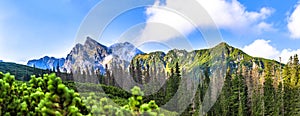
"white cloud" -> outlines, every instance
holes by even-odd
[[[300,27],[299,29],[300,25],[300,4],[298,4],[295,9],[291,15],[291,16],[288,17],[288,23],[287,27],[288,27],[290,33],[290,37],[295,38],[299,38],[300,40]]]
[[[248,54],[252,56],[259,57],[267,58],[269,59],[273,59],[279,61],[279,57],[281,57],[283,63],[287,63],[290,57],[295,55],[296,54],[300,55],[300,49],[295,50],[289,49],[284,49],[281,51],[280,51],[275,47],[270,44],[272,42],[269,40],[260,39],[256,40],[252,43],[243,47],[242,50]]]
[[[182,34],[187,35],[193,31],[196,27],[203,26],[213,26],[210,21],[205,21],[210,18],[201,17],[201,11],[189,11],[194,8],[185,9],[189,6],[193,6],[191,1],[175,0],[165,0],[163,4],[161,0],[156,0],[153,6],[147,8],[146,13],[148,17],[146,26],[142,32],[141,36],[144,40],[153,39],[164,41],[180,36]],[[200,4],[196,7],[203,7],[217,26],[222,29],[226,29],[238,34],[239,33],[247,32],[258,33],[262,31],[269,31],[274,30],[272,24],[265,22],[265,21],[274,11],[274,9],[265,7],[262,8],[258,11],[247,11],[245,7],[240,3],[236,0],[229,1],[223,0],[196,0]],[[183,15],[190,16],[194,16],[200,18],[202,18],[201,21],[197,21],[192,24],[186,19],[191,17],[183,17]],[[166,25],[174,29],[171,31],[167,28],[162,28],[162,25],[153,24],[154,22]],[[167,10],[171,8],[177,11]]]
[[[289,49],[286,49],[282,50],[282,51],[280,55],[280,57],[281,57],[283,62],[286,63],[287,63],[290,57],[295,55],[296,54],[300,55],[300,49],[295,50]]]
[[[178,30],[179,30],[184,33],[188,33],[194,30],[194,26],[188,21],[184,18],[178,14],[174,12],[166,10],[167,9],[161,9],[152,7],[147,9],[146,12],[147,15],[150,16],[147,20],[147,23],[151,23],[151,22],[155,23],[160,23],[165,24],[174,28]],[[156,4],[159,4],[158,1]],[[156,6],[158,5],[154,5]]]
[[[261,23],[257,24],[257,28],[254,29],[258,29],[258,31],[259,33],[269,31],[275,31],[277,30],[273,28],[273,24],[271,24],[264,22],[259,22]]]
[[[196,27],[181,15],[165,7],[159,7],[161,3],[159,2],[161,1],[156,1],[154,5],[146,9],[146,15],[148,16],[147,23],[144,29],[142,30],[142,34],[140,38],[142,40],[149,40],[154,39],[158,41],[165,41],[169,39],[181,36],[183,36],[193,31]],[[180,1],[178,2],[182,2],[184,1]],[[168,3],[167,3],[167,4],[171,5]]]
[[[272,59],[278,59],[278,57],[280,53],[276,48],[270,45],[270,42],[272,41],[268,40],[267,40],[260,39],[256,40],[252,43],[249,45],[248,45],[241,49],[248,54],[255,57],[260,57]]]
[[[205,8],[215,22],[219,27],[219,28],[228,29],[235,31],[242,30],[246,30],[250,28],[248,27],[254,27],[270,16],[274,11],[273,9],[264,7],[260,9],[261,10],[257,12],[251,11],[247,11],[245,6],[244,6],[236,0],[232,0],[231,2],[224,0],[209,0],[211,1],[203,0],[198,0],[201,5]]]

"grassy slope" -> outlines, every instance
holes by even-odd
[[[139,55],[134,58],[134,62],[138,59],[143,61],[143,65],[145,66],[147,64],[151,66],[154,60],[157,64],[157,62],[163,62],[160,64],[164,64],[167,71],[169,72],[171,68],[174,68],[177,61],[179,63],[181,68],[189,69],[200,66],[200,67],[209,66],[209,67],[213,66],[215,61],[221,61],[219,60],[223,54],[225,59],[222,59],[227,62],[227,63],[229,67],[230,62],[236,62],[233,64],[238,65],[243,65],[248,67],[252,67],[253,63],[257,64],[263,69],[265,64],[270,63],[278,67],[285,64],[280,64],[280,63],[274,60],[266,59],[265,58],[253,57],[247,54],[241,50],[237,48],[235,48],[225,43],[220,43],[220,44],[212,48],[208,49],[196,50],[188,52],[184,50],[171,50],[165,55],[160,55],[164,53],[156,52],[151,53]]]
[[[42,74],[46,72],[46,70],[39,69],[31,67],[24,65],[14,63],[6,62],[0,62],[0,72],[7,73],[9,72],[10,73],[15,76],[17,80],[21,80],[27,76],[37,74]]]

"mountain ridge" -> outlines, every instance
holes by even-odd
[[[53,70],[51,69],[56,69],[57,66],[61,67],[61,65],[62,67],[65,61],[65,58],[58,58],[46,56],[42,57],[44,58],[30,60],[27,62],[27,66],[35,67],[37,68],[44,69],[44,70],[48,69]]]
[[[129,42],[119,43],[114,44],[108,47],[104,45],[89,37],[87,37],[85,42],[83,43],[85,44],[76,44],[68,55],[67,54],[66,60],[62,68],[66,71],[68,72],[75,71],[75,72],[79,71],[80,73],[84,70],[88,72],[89,73],[96,72],[93,70],[99,70],[103,73],[107,67],[108,68],[107,64],[113,59],[111,58],[117,57],[121,59],[130,59],[134,56],[138,54],[142,54],[143,52],[130,43]]]
[[[170,50],[166,53],[161,51],[157,51],[148,53],[144,53],[129,42],[119,43],[114,44],[108,47],[104,45],[89,37],[88,36],[83,44],[76,44],[67,56],[64,63],[61,67],[62,71],[68,72],[75,71],[75,72],[79,70],[81,72],[85,70],[91,73],[96,71],[94,70],[100,70],[101,72],[105,72],[105,69],[110,67],[113,60],[118,62],[123,66],[127,66],[131,63],[131,59],[135,60],[140,59],[145,63],[152,64],[149,62],[157,61],[163,63],[166,69],[168,70],[174,66],[176,62],[180,61],[183,65],[188,67],[205,65],[212,65],[207,63],[214,58],[210,57],[217,57],[221,56],[228,61],[228,66],[233,68],[240,63],[246,63],[248,66],[255,67],[254,65],[261,66],[259,67],[264,68],[265,62],[272,62],[275,64],[281,64],[277,61],[258,57],[253,57],[247,54],[240,49],[234,47],[225,42],[222,42],[215,46],[210,48],[190,51],[175,49]],[[211,53],[211,51],[222,51],[222,53],[218,53],[218,55]],[[196,61],[198,63],[192,63],[192,61]],[[124,60],[128,62],[120,61]],[[254,61],[257,64],[253,64]],[[182,60],[187,59],[189,60]],[[192,65],[188,66],[187,65]]]
[[[138,60],[142,62],[142,66],[150,65],[154,62],[160,62],[164,64],[164,68],[168,71],[172,68],[174,68],[177,62],[182,65],[180,66],[188,70],[190,70],[195,67],[202,67],[206,66],[210,67],[215,66],[214,62],[222,61],[226,62],[226,66],[230,67],[228,68],[239,70],[237,69],[243,67],[247,67],[248,70],[252,70],[256,68],[263,69],[264,69],[266,64],[270,63],[278,67],[283,64],[279,62],[274,60],[257,57],[253,57],[244,52],[240,49],[233,47],[228,44],[224,42],[221,42],[221,43],[211,48],[206,49],[194,50],[189,52],[185,50],[181,50],[175,49],[169,51],[163,55],[161,54],[156,54],[159,52],[154,52],[137,55],[133,60],[134,61]],[[133,63],[135,66],[134,62]]]

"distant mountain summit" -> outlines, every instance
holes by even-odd
[[[124,66],[125,65],[129,65],[130,61],[137,55],[139,54],[143,54],[143,52],[130,43],[129,42],[119,43],[114,44],[109,47],[106,46],[101,44],[95,40],[90,37],[87,37],[85,42],[83,43],[85,44],[76,44],[66,58],[60,58],[60,59],[52,57],[46,56],[42,58],[39,59],[29,60],[27,64],[29,66],[38,68],[43,69],[52,69],[57,67],[57,65],[59,66],[61,71],[66,72],[80,72],[85,71],[89,73],[96,70],[100,70],[101,72],[105,72],[105,68],[109,68],[110,67],[113,60],[116,61]],[[123,61],[127,61],[126,63]]]
[[[0,60],[0,62],[3,62],[3,60]]]
[[[131,61],[133,58],[135,56],[139,54],[143,54],[143,52],[135,47],[135,46],[128,42],[123,42],[125,43],[117,43],[110,46],[109,49],[112,53],[113,55],[118,56],[119,56],[119,58],[127,61]]]
[[[110,54],[110,52],[107,47],[101,44],[89,37],[88,36],[84,44],[77,44],[71,51],[67,56],[66,59],[65,63],[63,67],[67,72],[78,70],[78,71],[89,70],[92,68],[104,69],[104,67],[101,63],[104,59],[106,57]]]
[[[60,67],[62,67],[65,61],[65,59],[63,58],[58,58],[46,56],[45,57],[38,59],[30,60],[27,62],[27,66],[36,67],[36,68],[45,69],[49,69],[53,70],[52,69],[57,67],[57,65]]]
[[[85,42],[83,43],[85,44],[77,44],[71,51],[67,56],[66,60],[63,66],[64,70],[68,72],[74,71],[76,72],[80,71],[80,72],[84,71],[88,71],[89,74],[90,72],[95,70],[99,70],[104,73],[105,68],[109,67],[111,65],[108,65],[113,59],[118,58],[131,61],[130,60],[138,54],[144,53],[140,50],[136,48],[131,44],[127,42],[123,43],[116,43],[109,47],[105,47],[107,46],[101,44],[89,37],[87,37]]]

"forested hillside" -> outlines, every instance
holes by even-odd
[[[260,58],[252,57],[246,54],[242,51],[226,44],[222,43],[217,46],[209,49],[191,51],[179,50],[172,50],[167,53],[159,52],[147,53],[136,55],[129,65],[127,69],[119,64],[120,59],[112,59],[103,72],[95,69],[78,71],[72,71],[68,73],[61,72],[59,67],[54,71],[58,77],[53,74],[49,75],[43,75],[47,71],[20,65],[8,63],[2,63],[1,71],[10,72],[13,74],[13,69],[27,71],[20,74],[34,74],[38,76],[29,78],[27,82],[23,82],[22,75],[12,76],[9,74],[1,74],[0,82],[1,90],[0,100],[1,104],[0,109],[2,115],[10,113],[12,115],[20,115],[28,113],[34,115],[44,114],[51,115],[69,115],[73,114],[94,115],[158,115],[162,114],[169,115],[193,115],[224,116],[247,115],[254,116],[269,115],[276,116],[280,115],[295,116],[299,115],[300,109],[300,63],[297,55],[291,57],[287,64],[282,64],[276,61]]]
[[[35,76],[31,76],[31,78],[28,83],[16,81],[14,76],[8,73],[4,74],[0,71],[0,115],[13,116],[20,115],[18,116],[27,115],[53,115],[57,116],[84,115],[147,115],[176,115],[176,113],[167,111],[159,108],[153,100],[149,102],[143,102],[143,93],[138,86],[131,89],[131,95],[128,99],[123,101],[125,105],[122,107],[108,99],[107,96],[102,96],[105,94],[99,91],[95,93],[94,91],[90,92],[82,93],[81,94],[75,91],[63,83],[61,79],[54,74],[48,75],[46,74],[41,77],[36,78]],[[108,90],[113,91],[109,87]]]
[[[52,72],[49,70],[44,70],[33,67],[28,66],[14,63],[6,62],[0,62],[0,72],[7,73],[9,72],[10,73],[14,75],[15,75],[17,80],[21,80],[28,81],[30,79],[30,75],[38,75],[42,76],[40,75]]]

